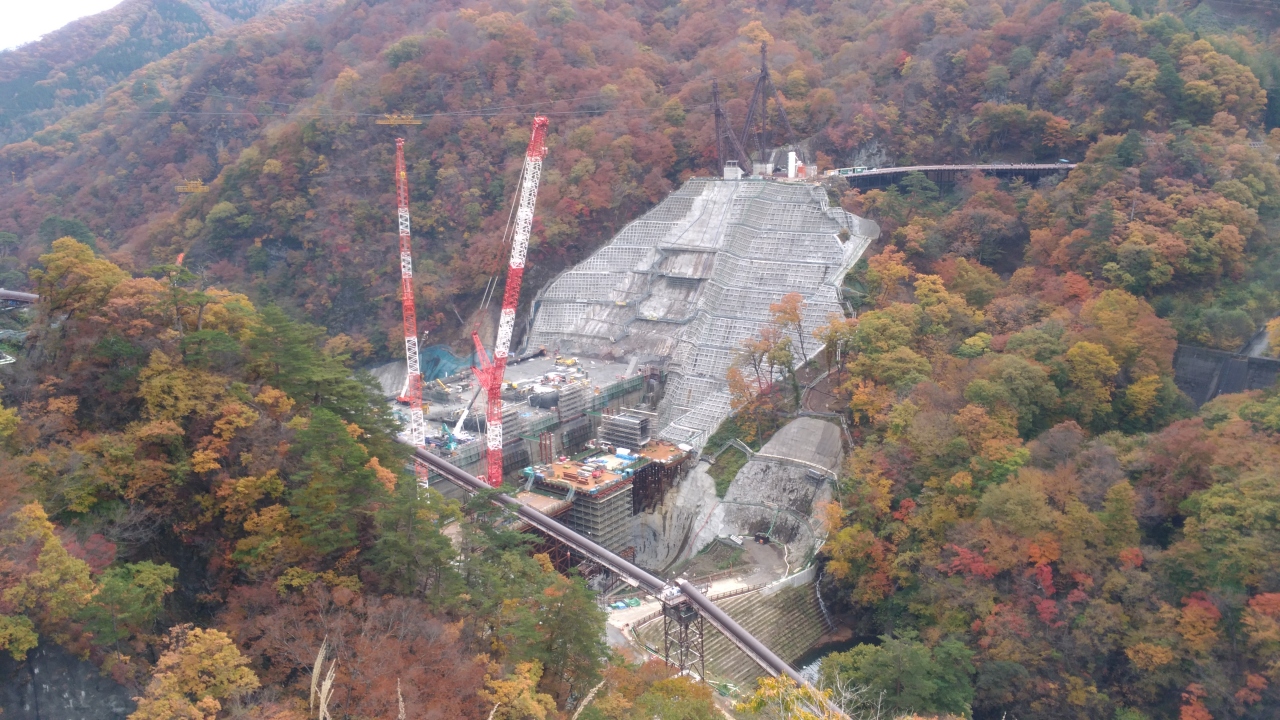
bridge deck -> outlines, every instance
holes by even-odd
[[[799,684],[804,684],[804,680],[795,670],[708,599],[691,584],[681,579],[673,586],[540,512],[500,492],[494,496],[495,502],[514,509],[519,517],[540,531],[608,568],[632,584],[668,603],[677,602],[681,595],[713,626],[771,675],[786,675]],[[490,489],[485,483],[441,458],[420,448],[415,448],[415,458],[443,477],[472,493]]]
[[[860,188],[885,187],[898,181],[910,173],[919,172],[934,182],[945,183],[955,182],[961,175],[975,171],[999,176],[1022,177],[1041,177],[1061,172],[1066,172],[1076,167],[1076,163],[1021,163],[1019,164],[972,164],[950,165],[927,165],[900,167],[880,168],[844,176],[851,186]]]

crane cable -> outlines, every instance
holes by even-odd
[[[525,175],[524,165],[522,164],[516,187],[517,191],[513,194],[512,201],[507,220],[501,238],[500,248],[505,248],[510,242],[509,236],[512,229],[512,222],[519,199],[519,190],[523,183]],[[498,274],[490,275],[490,277],[486,285],[486,290],[479,309],[483,310],[487,309],[497,285]]]

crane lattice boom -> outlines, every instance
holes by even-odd
[[[408,185],[403,152],[404,140],[399,137],[396,141],[395,171],[397,195],[400,260],[402,285],[401,289],[407,373],[404,399],[409,403],[409,419],[408,434],[411,444],[419,447],[425,445],[425,428],[422,403],[422,383],[416,323],[416,311],[414,298]]]
[[[533,121],[532,135],[527,149],[523,174],[523,183],[519,191],[519,203],[516,214],[509,265],[492,365],[479,371],[483,379],[487,397],[486,422],[487,468],[486,482],[496,488],[502,484],[502,410],[501,391],[514,325],[539,185],[542,161],[546,154],[545,137],[548,119],[537,115]]]

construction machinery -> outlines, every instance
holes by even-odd
[[[486,393],[486,474],[483,480],[494,488],[500,486],[503,480],[502,387],[514,326],[540,178],[542,162],[546,154],[545,135],[549,120],[543,116],[536,116],[533,120],[531,137],[526,152],[521,184],[518,190],[518,204],[511,243],[510,258],[492,363],[484,352],[477,335],[473,333],[480,365],[475,371]]]
[[[407,431],[409,442],[416,447],[422,447],[425,442],[424,412],[422,398],[422,384],[413,282],[409,203],[409,195],[403,150],[404,140],[397,137],[395,162],[401,278],[401,292],[407,372],[404,393],[398,400],[409,406],[409,421]]]
[[[176,193],[184,194],[198,194],[208,192],[209,189],[200,178],[195,180],[185,180],[181,183],[175,186]]]
[[[751,174],[753,168],[750,154],[746,152],[739,138],[733,133],[726,115],[720,103],[718,80],[712,79],[712,104],[717,147],[717,156],[718,166],[716,170],[718,175],[730,160],[736,161],[744,174]]]
[[[399,126],[406,125],[421,125],[422,121],[415,118],[413,114],[403,114],[394,113],[387,114],[375,121],[375,124]]]
[[[760,155],[760,163],[769,163],[768,99],[773,99],[788,142],[794,142],[795,134],[789,122],[781,94],[772,81],[767,62],[767,45],[761,42],[760,53],[760,73],[748,104],[748,109],[739,146],[749,147],[754,134]],[[744,168],[744,172],[752,172],[753,168]],[[755,127],[757,117],[760,125]]]

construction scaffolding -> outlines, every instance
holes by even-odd
[[[684,456],[681,456],[680,461],[667,463],[652,461],[642,466],[634,475],[632,497],[632,513],[652,512],[660,505],[666,493],[675,483],[681,472]]]
[[[528,345],[608,359],[630,358],[666,367],[667,382],[654,427],[657,436],[699,447],[731,412],[725,374],[740,353],[744,341],[758,334],[770,319],[769,306],[790,292],[803,296],[802,329],[805,337],[792,337],[797,356],[802,345],[810,358],[822,349],[809,333],[842,309],[838,292],[844,277],[879,233],[877,224],[828,205],[825,189],[817,185],[752,179],[728,180],[693,178],[641,218],[626,226],[609,244],[547,286],[537,299]],[[596,397],[588,409],[604,408],[609,400]],[[560,419],[569,417],[562,406]]]
[[[600,442],[619,448],[639,449],[650,441],[650,418],[637,413],[624,412],[620,414],[602,416],[598,435]]]
[[[502,421],[504,432],[512,437],[516,437],[531,432],[536,432],[536,430],[532,431],[526,428],[525,415],[529,409],[528,404],[509,404],[502,407]]]
[[[587,367],[580,370],[568,369],[581,366],[576,359],[551,372],[555,376],[572,375],[571,379],[558,379],[553,383],[541,372],[514,379],[504,391],[502,418],[504,429],[504,476],[509,478],[523,467],[519,462],[544,461],[542,454],[548,442],[552,456],[577,455],[595,438],[601,413],[641,403],[649,383],[657,393],[662,376],[648,366],[642,375],[627,365],[602,363],[589,359],[583,361]],[[435,449],[459,467],[475,474],[485,470],[485,442],[474,440],[459,440],[450,432],[430,436]],[[461,393],[452,410],[444,407],[434,420],[454,429],[459,425],[459,413],[466,404],[466,394]],[[462,424],[462,432],[484,433],[487,412],[471,411]],[[525,365],[516,365],[525,370],[539,370]]]
[[[633,504],[631,486],[629,482],[596,496],[577,494],[573,499],[573,505],[561,519],[566,526],[581,533],[607,549],[618,552],[630,544],[631,536],[630,520]]]
[[[525,468],[522,474],[531,481],[529,486],[538,492],[562,499],[572,505],[561,519],[568,527],[585,535],[594,541],[616,552],[626,547],[630,541],[630,519],[633,514],[633,481],[636,465],[646,462],[636,456],[597,455],[582,462],[567,459]]]
[[[581,451],[585,447],[591,436],[591,422],[589,416],[581,415],[561,425],[561,448],[566,453],[575,453]]]
[[[565,422],[581,415],[587,410],[589,398],[590,389],[587,385],[580,383],[570,383],[560,387],[557,411],[561,422]]]

